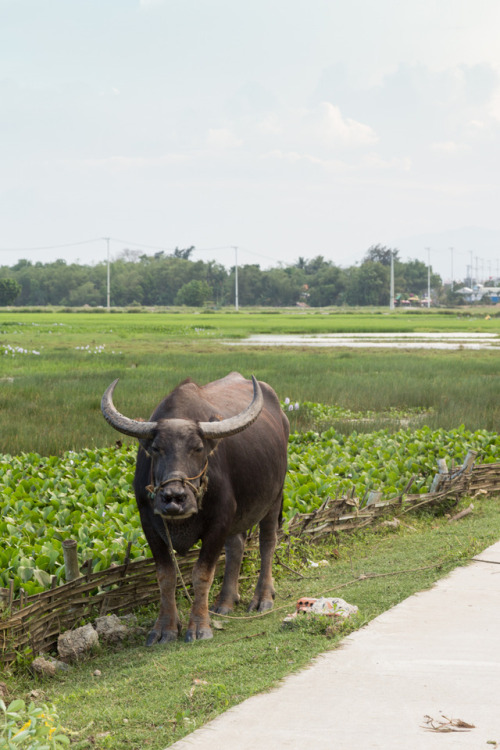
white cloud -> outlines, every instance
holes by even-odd
[[[58,163],[63,166],[72,169],[81,169],[104,170],[112,172],[142,169],[159,168],[179,163],[184,163],[190,161],[193,157],[193,153],[172,153],[160,155],[158,157],[150,158],[135,156],[113,156],[101,158],[67,159],[59,160]]]
[[[376,153],[363,154],[358,158],[349,160],[329,157],[321,158],[308,153],[300,153],[296,151],[284,151],[276,149],[261,155],[262,160],[275,160],[294,165],[305,164],[310,164],[331,172],[368,172],[381,171],[408,172],[412,165],[411,159],[405,158],[384,159]]]
[[[283,131],[283,126],[279,118],[276,114],[272,114],[257,123],[257,131],[263,135],[269,135],[274,136],[281,135]]]
[[[348,158],[352,160],[354,154],[371,149],[379,141],[378,136],[369,125],[343,115],[340,108],[327,101],[310,108],[282,108],[263,118],[242,121],[239,126],[245,134],[245,145],[254,147],[259,154],[292,161],[303,160],[321,164],[331,161],[333,156],[338,159]],[[216,131],[218,138],[225,139],[225,131]]]
[[[279,149],[276,149],[262,154],[261,159],[266,160],[274,160],[296,164],[304,162],[320,166],[326,166],[326,161],[307,153],[300,153],[296,151],[283,151]]]
[[[363,148],[367,146],[371,146],[378,141],[378,136],[370,126],[350,118],[345,118],[338,107],[328,102],[323,102],[311,116],[316,122],[314,129],[327,147],[356,148]]]
[[[398,172],[409,172],[412,167],[412,158],[406,157],[385,159],[375,153],[370,153],[362,157],[360,167],[370,170],[392,170]]]
[[[431,144],[431,149],[434,151],[450,155],[456,154],[464,150],[464,145],[460,143],[451,140],[449,141],[435,142]]]
[[[207,145],[211,148],[218,150],[225,150],[238,148],[242,145],[243,141],[236,136],[232,131],[226,128],[219,128],[217,129],[209,129],[207,137]]]

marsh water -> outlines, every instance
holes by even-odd
[[[373,348],[468,350],[500,350],[500,336],[488,333],[453,333],[346,333],[308,334],[255,334],[239,341],[224,342],[233,345],[279,346]]]

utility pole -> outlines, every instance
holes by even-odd
[[[425,248],[428,252],[428,280],[427,303],[427,307],[430,308],[431,296],[431,292],[430,279],[431,275],[430,258],[430,247]]]
[[[105,237],[107,238],[103,238],[107,244],[107,311],[110,312],[110,237]]]
[[[454,277],[453,258],[454,248],[450,246],[451,258],[451,292],[453,292],[454,288]]]
[[[235,310],[239,312],[238,286],[238,263],[237,250],[238,250],[237,246],[234,247],[235,255]]]
[[[390,310],[394,310],[394,252],[395,251],[391,250],[390,276]]]

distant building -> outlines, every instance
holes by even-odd
[[[473,285],[472,287],[463,287],[457,290],[456,293],[462,295],[465,301],[470,303],[482,301],[484,297],[489,297],[489,301],[493,304],[500,302],[500,287],[488,287],[478,283]]]

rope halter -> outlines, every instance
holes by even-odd
[[[151,461],[151,483],[145,487],[150,494],[152,499],[155,497],[158,491],[170,483],[180,482],[184,488],[187,484],[193,492],[196,498],[199,510],[201,506],[202,499],[208,484],[208,478],[206,473],[208,468],[208,458],[202,470],[198,475],[191,477],[185,477],[181,475],[172,476],[157,485],[154,485],[153,480],[153,464]],[[192,484],[192,482],[201,478],[199,486]]]

